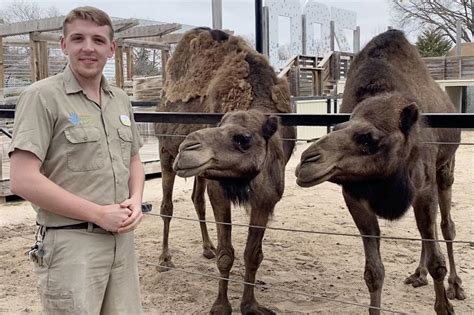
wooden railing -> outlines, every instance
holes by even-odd
[[[323,95],[336,94],[335,87],[338,80],[345,79],[351,62],[353,57],[352,53],[330,52],[323,57],[299,55],[289,59],[278,75],[278,77],[285,77],[289,80],[291,95],[296,96]]]
[[[431,74],[435,80],[445,80],[468,79],[474,79],[474,56],[463,56],[459,57],[453,56],[447,57],[437,57],[423,58]]]

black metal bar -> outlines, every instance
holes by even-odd
[[[263,19],[262,21],[263,15],[263,11],[262,0],[255,0],[255,35],[256,49],[259,53],[263,53]]]
[[[162,123],[206,124],[214,124],[218,123],[223,115],[222,113],[198,113],[194,112],[190,113],[158,112],[135,112],[134,117],[137,122]],[[284,113],[276,113],[276,115],[281,117],[282,124],[294,126],[329,126],[350,120],[350,114],[306,114]],[[437,128],[474,128],[474,113],[426,113],[421,115],[430,127]],[[8,109],[0,109],[0,118],[13,118],[16,110]]]
[[[7,136],[7,137],[12,138],[12,134],[10,132],[4,128],[0,128],[0,132]]]
[[[148,107],[157,106],[158,104],[158,102],[148,101],[131,101],[131,105],[134,107]]]

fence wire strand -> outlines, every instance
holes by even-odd
[[[285,228],[274,227],[268,226],[267,227],[254,225],[234,223],[222,222],[215,221],[209,220],[204,220],[188,218],[183,217],[160,214],[148,213],[143,213],[147,215],[168,218],[172,218],[180,220],[191,221],[203,223],[208,223],[224,225],[228,225],[242,227],[265,229],[271,230],[303,233],[323,235],[338,236],[352,237],[369,238],[373,238],[391,240],[414,241],[438,242],[443,243],[471,244],[474,242],[474,241],[454,240],[446,240],[415,238],[402,237],[390,236],[382,236],[370,235],[347,233],[328,232],[308,230]]]
[[[474,145],[474,143],[470,142],[452,142],[432,141],[428,141],[426,142],[422,142],[422,144],[441,145]],[[175,137],[184,138],[188,135],[178,134],[161,134],[146,132],[140,132],[140,135],[150,137],[156,136],[157,137]],[[304,142],[308,143],[309,142],[314,142],[320,139],[321,138],[284,138],[281,140],[285,141]]]
[[[256,288],[262,288],[267,289],[272,291],[276,291],[298,295],[309,297],[322,300],[355,306],[360,307],[376,310],[398,314],[408,314],[400,311],[396,311],[389,309],[381,308],[363,304],[353,302],[315,295],[303,292],[284,289],[279,288],[272,286],[264,284],[246,282],[246,281],[228,278],[221,277],[216,275],[206,274],[194,271],[190,271],[185,269],[165,266],[161,266],[157,264],[139,260],[140,263],[175,271],[182,272],[190,274],[197,275],[230,282],[246,285],[254,286]]]

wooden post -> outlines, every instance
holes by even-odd
[[[133,75],[134,71],[133,52],[133,47],[126,47],[125,53],[126,51],[127,69],[127,80],[132,80]]]
[[[123,59],[122,46],[117,46],[115,53],[115,76],[116,86],[123,89],[124,85],[123,66]]]
[[[30,33],[30,44],[31,52],[30,56],[31,60],[31,67],[32,81],[34,82],[38,81],[40,77],[39,62],[40,57],[39,56],[39,47],[38,42],[32,39],[32,33]]]
[[[4,74],[4,65],[3,42],[3,37],[0,36],[0,89],[1,89],[5,87]]]
[[[222,0],[212,0],[212,25],[214,29],[222,29]]]
[[[458,77],[460,80],[462,77],[462,57],[461,59],[462,51],[462,40],[461,33],[462,31],[461,26],[461,22],[462,21],[458,20],[456,22],[456,56],[458,59],[458,66],[459,70]]]
[[[39,52],[38,50],[39,56],[39,61],[38,59],[39,65],[38,64],[39,69],[39,80],[46,78],[49,76],[48,69],[48,49],[47,42],[45,41],[39,41],[38,44]]]
[[[162,49],[161,52],[161,57],[162,75],[162,80],[163,84],[166,78],[166,65],[169,58],[170,54],[169,50],[166,50]]]

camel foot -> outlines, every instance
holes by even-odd
[[[251,304],[241,304],[241,313],[244,314],[252,314],[269,315],[273,315],[277,314],[277,313],[268,308],[258,305],[258,303],[255,303]]]
[[[229,302],[228,301],[224,302],[217,300],[216,300],[213,305],[210,311],[210,314],[214,314],[219,315],[224,314],[232,314],[232,308]]]
[[[203,248],[203,256],[208,259],[211,259],[216,257],[216,250],[212,245],[211,247]]]
[[[417,269],[414,274],[406,278],[404,282],[406,283],[404,284],[410,284],[415,288],[423,286],[428,284],[428,280],[427,279],[426,274],[421,274]]]
[[[159,266],[158,268],[159,272],[165,272],[175,268],[175,266],[172,261],[171,259],[171,255],[161,255],[159,259]]]
[[[435,311],[437,315],[455,315],[454,309],[452,305],[452,304],[447,301],[446,300],[446,304],[441,307],[436,303],[435,306]]]
[[[452,300],[454,299],[463,300],[466,298],[464,290],[462,287],[462,282],[460,278],[456,276],[455,278],[449,278],[448,280],[448,284],[447,295],[448,299]]]

